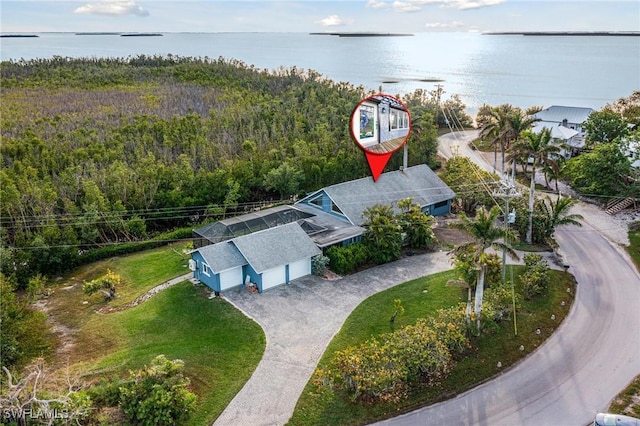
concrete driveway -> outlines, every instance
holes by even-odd
[[[216,421],[214,425],[281,425],[286,423],[292,414],[296,403],[325,349],[353,309],[369,296],[406,281],[453,268],[446,253],[439,252],[405,258],[393,263],[372,268],[336,281],[329,281],[313,276],[301,278],[289,284],[265,291],[261,294],[253,294],[240,290],[229,292],[223,296],[263,327],[267,342],[264,355],[253,375]]]

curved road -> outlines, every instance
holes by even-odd
[[[624,251],[612,244],[586,223],[582,228],[572,226],[559,229],[555,234],[562,254],[578,283],[576,298],[571,311],[561,327],[535,352],[518,365],[492,380],[452,399],[379,423],[385,425],[442,425],[584,425],[592,421],[595,413],[604,410],[612,398],[640,372],[640,275],[630,264],[630,260]]]

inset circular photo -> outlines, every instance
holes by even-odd
[[[356,105],[350,119],[350,128],[353,139],[365,152],[381,154],[393,153],[405,144],[410,132],[411,120],[409,112],[405,105],[399,99],[387,94],[378,94],[366,98]]]

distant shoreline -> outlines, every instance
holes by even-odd
[[[2,34],[4,35],[0,35],[0,37],[5,38],[36,38],[40,36],[33,34]]]
[[[326,35],[342,37],[395,37],[410,36],[414,36],[414,34],[406,33],[367,33],[345,32],[334,32],[330,33],[314,32],[310,33],[310,35]]]
[[[74,34],[78,36],[95,35],[120,35],[123,33],[117,32],[78,32]]]
[[[163,34],[159,33],[126,33],[124,34],[120,34],[121,37],[146,37],[163,36]]]
[[[484,35],[512,35],[535,36],[640,36],[640,32],[631,31],[627,32],[606,31],[602,32],[573,32],[569,31],[565,32],[545,31],[541,31],[537,32],[491,32],[481,33]]]

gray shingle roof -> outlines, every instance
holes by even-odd
[[[334,185],[324,188],[327,194],[354,225],[361,226],[364,222],[362,215],[365,209],[376,204],[391,205],[403,199],[411,198],[422,207],[455,198],[455,193],[426,165],[422,164],[406,168],[404,171],[395,171],[383,173],[376,182],[369,177]]]
[[[200,252],[207,263],[216,274],[231,268],[245,265],[247,262],[238,249],[234,245],[227,241],[210,245],[194,250]]]
[[[296,221],[289,224],[279,226],[236,238],[231,241],[257,273],[261,273],[269,269],[286,264],[292,263],[321,253],[321,251],[309,237]]]
[[[586,121],[590,114],[594,112],[593,108],[575,107],[561,106],[553,105],[533,115],[543,121],[561,123],[566,119],[568,123],[575,123],[580,124]]]

